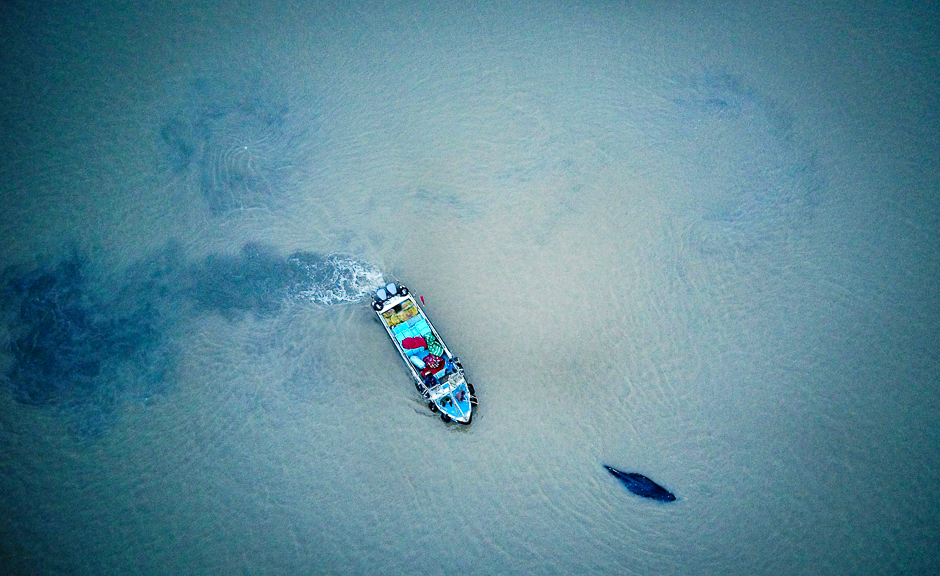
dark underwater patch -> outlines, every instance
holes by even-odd
[[[290,265],[289,261],[276,253],[273,249],[259,244],[252,243],[244,246],[238,254],[211,254],[203,260],[188,267],[186,274],[186,283],[189,295],[201,310],[217,312],[229,317],[234,313],[253,312],[259,316],[266,316],[278,312],[286,301],[289,287],[299,279],[296,268]]]
[[[162,327],[148,299],[142,299],[127,307],[119,295],[97,291],[87,275],[88,260],[75,252],[58,262],[25,271],[9,269],[5,272],[1,299],[8,336],[5,349],[9,357],[9,367],[5,375],[6,385],[16,401],[30,405],[69,408],[84,416],[78,427],[90,432],[100,428],[100,419],[111,413],[118,398],[123,392],[152,391],[161,387],[167,373],[173,369],[172,355],[166,353]]]
[[[89,258],[74,250],[64,257],[29,268],[7,268],[0,276],[0,307],[3,323],[4,385],[15,400],[29,405],[55,408],[68,417],[72,428],[83,434],[99,433],[114,418],[122,402],[152,398],[167,391],[174,379],[178,355],[174,334],[185,333],[184,324],[201,315],[217,313],[233,322],[248,314],[264,319],[279,313],[290,301],[311,302],[323,305],[360,300],[382,278],[379,270],[353,257],[299,252],[283,257],[271,246],[251,242],[234,254],[214,254],[188,261],[179,247],[173,244],[117,273],[97,273]]]
[[[291,107],[286,96],[278,91],[272,82],[245,79],[241,84],[204,80],[194,83],[190,91],[190,104],[164,121],[159,131],[166,158],[165,164],[173,173],[186,177],[199,190],[212,213],[218,216],[236,210],[259,208],[275,209],[310,169],[319,120]]]
[[[184,171],[193,163],[196,156],[201,150],[200,146],[205,139],[204,135],[199,133],[202,126],[195,125],[184,121],[179,118],[171,118],[161,127],[160,134],[163,143],[170,168],[177,173]]]
[[[810,219],[819,201],[821,182],[813,153],[801,147],[795,135],[795,118],[788,110],[760,93],[741,78],[726,72],[708,70],[677,79],[671,96],[674,107],[668,112],[671,116],[658,125],[677,127],[663,134],[675,148],[669,153],[683,160],[684,197],[678,207],[681,212],[698,215],[692,226],[692,243],[704,252],[713,254],[733,250],[751,249],[772,238],[798,230]]]

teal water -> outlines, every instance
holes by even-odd
[[[0,569],[6,574],[935,574],[940,530],[940,353],[940,152],[940,14],[926,3],[639,5],[598,2],[407,4],[227,3],[30,3],[12,0],[0,4],[0,453]],[[428,411],[364,297],[382,278],[400,280],[425,299],[427,313],[465,366],[481,402],[471,427],[446,425]],[[676,494],[677,502],[662,504],[633,496],[602,465],[646,474]]]

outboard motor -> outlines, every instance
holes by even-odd
[[[393,282],[389,282],[385,287],[385,289],[388,293],[390,297],[395,295],[398,293],[398,289],[397,285]]]
[[[389,297],[387,293],[385,288],[378,288],[375,293],[375,297],[377,302],[382,302],[386,301]]]

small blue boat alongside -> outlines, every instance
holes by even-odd
[[[663,487],[647,477],[641,474],[624,472],[610,466],[604,465],[608,472],[622,482],[630,492],[643,497],[663,502],[671,502],[676,500],[675,496]]]
[[[472,420],[473,407],[478,404],[473,386],[466,381],[465,373],[460,361],[449,349],[406,286],[389,282],[386,286],[377,289],[373,297],[372,307],[388,334],[413,378],[417,390],[428,403],[431,412],[439,412],[443,421],[469,425]]]

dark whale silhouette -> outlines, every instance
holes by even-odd
[[[676,500],[676,497],[670,492],[655,482],[643,475],[636,473],[629,473],[621,471],[610,466],[604,465],[610,474],[617,478],[626,486],[628,490],[637,495],[648,498],[664,502],[670,502]]]

